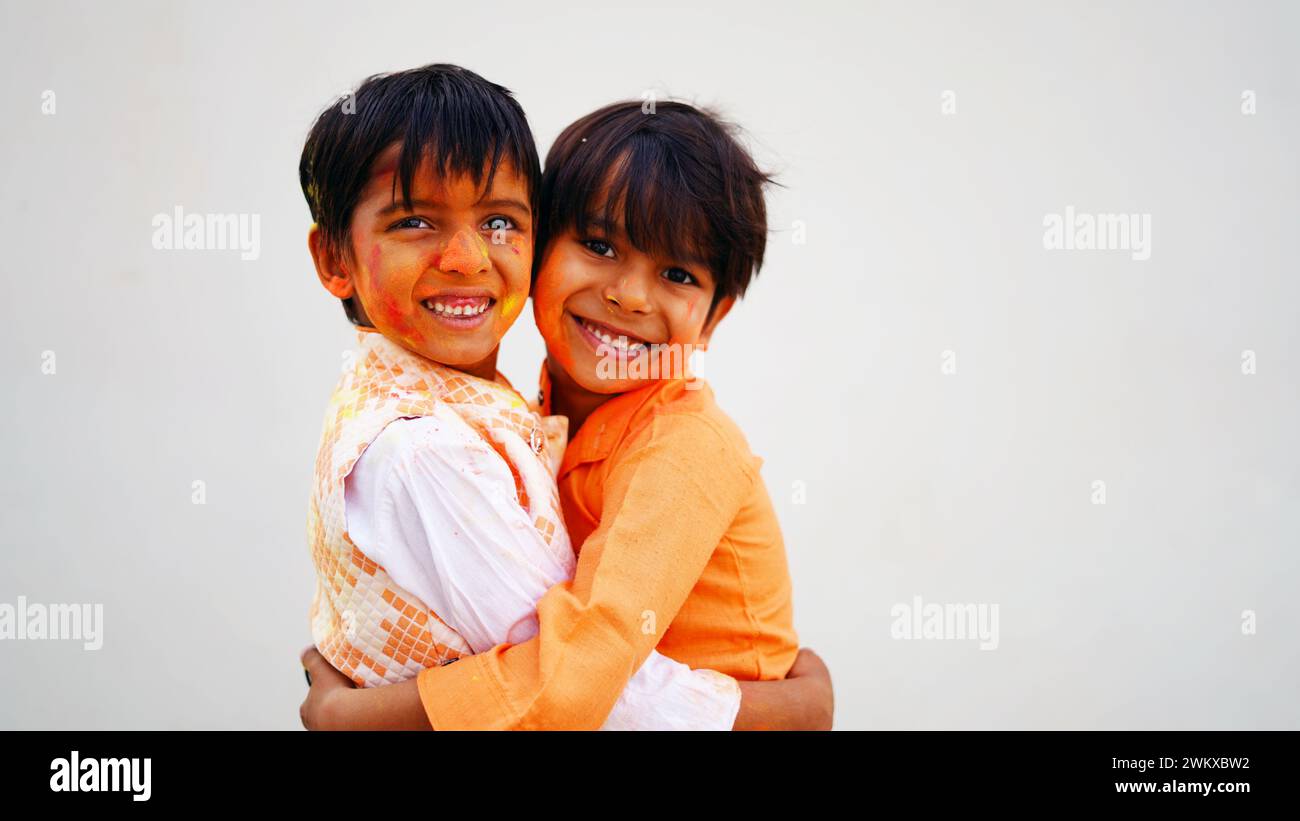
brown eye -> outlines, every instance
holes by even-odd
[[[420,217],[411,216],[402,219],[392,225],[391,229],[409,229],[432,228],[432,225],[425,219]]]
[[[602,240],[586,240],[581,243],[594,253],[598,255],[613,258],[614,254],[612,245]]]
[[[686,270],[679,268],[669,268],[663,274],[668,280],[677,284],[698,284],[698,280]]]

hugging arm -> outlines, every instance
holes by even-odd
[[[450,697],[462,716],[438,722],[438,727],[598,727],[605,715],[588,714],[576,706],[595,695],[618,698],[621,688],[636,681],[628,678],[640,651],[629,652],[629,641],[620,640],[615,626],[609,660],[595,659],[594,669],[613,666],[615,672],[584,679],[585,666],[569,671],[591,647],[566,648],[555,622],[542,615],[542,636],[512,647],[506,643],[491,647],[486,654],[464,658],[453,664],[424,672],[421,679],[440,677],[424,704],[415,680],[379,688],[357,690],[312,649],[302,658],[313,682],[301,712],[304,725],[313,729],[430,729],[428,705]],[[640,562],[606,546],[625,532],[608,522],[587,541],[578,564],[579,578],[556,586],[546,596],[565,598],[580,618],[594,618],[597,635],[611,636],[610,622],[626,625],[651,648],[660,634],[643,634],[639,590],[652,587],[657,602],[667,600],[673,615],[694,583],[709,554],[703,549],[685,572],[673,559],[698,544],[711,551],[721,534],[682,533],[680,525],[652,518],[650,550],[643,550]],[[783,682],[739,682],[741,698],[734,729],[829,729],[833,703],[829,674],[814,654],[804,649]],[[654,490],[662,476],[644,470],[634,463],[609,482],[615,490],[606,503],[623,504],[623,509],[670,509],[673,504],[695,504],[685,497],[665,498]],[[515,680],[515,692],[541,687],[528,720],[498,701],[494,681],[471,669],[486,662],[492,676],[511,677],[522,662],[524,677]],[[570,683],[570,693],[544,686],[537,673],[543,664]],[[439,578],[452,581],[479,578],[481,570],[454,564]],[[459,453],[444,446],[438,449],[462,465],[475,465],[483,455],[473,449]],[[708,505],[709,517],[728,523],[733,515],[716,497]],[[426,593],[431,598],[444,597],[449,603],[474,593],[453,586],[440,593]],[[698,725],[682,722],[675,726],[712,726],[723,712],[715,706]],[[656,547],[658,540],[684,537],[687,550]],[[680,670],[673,674],[687,696],[700,679],[684,679]],[[708,475],[700,475],[695,491],[707,497]],[[439,497],[459,499],[461,488],[445,488]],[[418,521],[422,513],[410,509],[397,521]],[[586,607],[568,600],[576,589],[586,596]],[[482,636],[466,636],[470,643],[490,641],[491,626]],[[617,703],[605,726],[619,726]],[[621,584],[632,585],[619,602],[614,594]],[[597,574],[595,558],[603,552],[609,555]],[[474,549],[455,552],[462,559],[480,554]],[[671,471],[691,471],[692,464],[674,464]],[[655,621],[666,626],[672,618],[661,613]],[[644,658],[677,664],[649,652]],[[465,620],[471,634],[478,618]],[[529,654],[509,657],[521,647]],[[703,691],[706,704],[710,695],[707,685]],[[655,497],[650,504],[642,493]],[[452,604],[438,605],[451,612]]]
[[[561,526],[547,539],[533,517],[548,514],[544,505],[530,512],[519,501],[515,475],[500,454],[454,410],[441,407],[434,415],[391,422],[362,455],[347,480],[347,528],[356,545],[461,636],[473,652],[483,653],[504,642],[521,642],[537,634],[536,603],[551,586],[570,577],[574,564],[573,550]],[[741,695],[734,680],[713,671],[692,669],[653,652],[615,688],[615,703],[585,720],[620,729],[731,728]],[[519,474],[533,498],[555,492],[549,472],[527,452],[517,460]],[[390,719],[399,691],[375,696],[378,726],[405,726]]]
[[[301,660],[310,682],[309,694],[299,710],[303,726],[311,730],[432,730],[414,679],[385,687],[357,689],[351,680],[335,669],[313,648],[308,648]],[[833,695],[829,671],[818,656],[805,647],[800,652],[786,678],[778,681],[740,682],[741,705],[733,730],[831,730],[833,714]]]
[[[601,524],[584,543],[573,580],[552,586],[537,604],[540,634],[522,643],[501,645],[448,666],[423,671],[418,678],[421,700],[434,728],[556,729],[598,727],[633,674],[650,655],[689,594],[757,478],[751,465],[735,459],[722,437],[707,421],[688,416],[660,415],[635,439],[605,481]],[[787,682],[742,682],[743,697],[735,726],[816,728],[829,723],[830,691],[828,674],[822,687],[808,687],[809,675],[796,687]]]

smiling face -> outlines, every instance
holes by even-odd
[[[351,253],[344,258],[334,258],[316,230],[310,241],[322,281],[334,296],[359,302],[363,318],[385,336],[420,356],[486,378],[494,378],[498,342],[519,314],[528,294],[532,257],[532,219],[527,179],[506,161],[498,167],[489,190],[466,174],[442,178],[423,165],[413,179],[410,210],[405,205],[399,184],[395,185],[400,145],[393,145],[379,156],[353,213],[350,229]]]
[[[687,346],[703,346],[732,302],[724,299],[708,316],[716,285],[706,265],[697,260],[661,258],[633,247],[619,225],[601,226],[598,220],[581,236],[572,228],[551,237],[537,276],[533,305],[538,328],[547,345],[549,365],[554,376],[558,370],[587,392],[602,394],[620,393],[642,386],[650,374],[663,379],[681,376],[680,368],[669,367],[670,356],[680,357]],[[662,367],[649,367],[646,357],[657,357]]]

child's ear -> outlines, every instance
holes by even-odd
[[[722,299],[713,310],[700,334],[697,345],[702,348],[707,348],[711,336],[715,328],[731,309],[735,302],[735,296],[729,296]]]
[[[350,298],[355,294],[354,284],[350,275],[334,251],[317,224],[313,224],[309,231],[308,239],[309,249],[322,285],[334,296],[345,300]]]

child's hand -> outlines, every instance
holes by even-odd
[[[740,709],[733,730],[828,730],[832,729],[834,702],[830,673],[823,661],[810,649],[802,648],[785,679],[774,681],[739,681],[742,696]]]
[[[347,677],[337,670],[313,647],[309,647],[301,656],[301,661],[310,683],[308,695],[300,707],[300,717],[305,728],[309,730],[334,730],[345,729],[339,696],[355,688],[355,684]]]
[[[300,659],[311,683],[309,693],[300,708],[300,717],[307,730],[343,731],[348,730],[432,730],[420,699],[417,679],[413,678],[397,683],[378,687],[358,688],[351,679],[338,671],[313,647],[305,650]]]
[[[828,730],[832,729],[834,706],[833,689],[829,669],[816,653],[808,648],[801,648],[794,663],[787,674],[786,679],[803,679],[810,687],[808,705],[811,711],[810,718],[812,725],[808,729]]]

